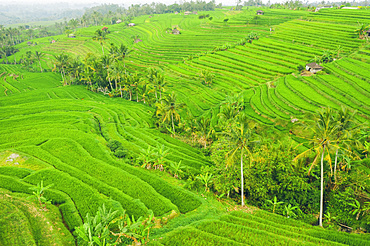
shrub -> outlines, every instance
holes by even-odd
[[[117,149],[116,150],[114,153],[114,155],[118,158],[125,158],[127,155],[127,151],[121,147]]]
[[[117,140],[109,140],[107,144],[108,148],[110,148],[111,151],[114,152],[118,149],[122,147],[122,143]]]

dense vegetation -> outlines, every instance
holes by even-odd
[[[60,223],[60,216],[53,213],[59,209],[64,226],[52,235],[61,246],[72,242],[70,231],[78,244],[103,245],[141,243],[162,245],[369,245],[370,215],[370,133],[368,124],[370,115],[370,47],[364,32],[370,23],[370,10],[321,9],[318,13],[307,9],[296,10],[264,8],[264,15],[256,15],[256,7],[243,10],[218,9],[185,15],[184,10],[194,10],[184,4],[183,8],[159,12],[147,13],[143,6],[136,6],[141,12],[125,19],[120,23],[113,22],[77,29],[57,36],[34,39],[34,45],[21,40],[13,43],[11,54],[3,54],[0,67],[0,204],[6,220],[0,219],[0,228],[9,228],[0,234],[0,245],[49,245],[34,228],[43,228],[45,222],[30,218],[29,211],[24,208],[27,197],[33,198],[35,210],[49,219]],[[314,61],[321,64],[325,69],[314,76],[303,71],[306,64]],[[114,14],[106,10],[99,21]],[[181,32],[173,35],[175,29]]]

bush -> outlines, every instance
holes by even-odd
[[[122,143],[117,140],[109,140],[107,144],[108,148],[110,148],[111,151],[114,152],[118,149],[122,147]]]
[[[116,149],[116,152],[115,150],[114,155],[118,158],[125,158],[127,154],[126,150],[122,149],[124,148],[118,148],[120,149]]]

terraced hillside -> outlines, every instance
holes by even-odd
[[[0,97],[0,136],[0,187],[16,192],[31,193],[30,187],[38,184],[43,180],[45,185],[54,184],[52,192],[46,196],[58,205],[70,230],[80,224],[82,219],[87,213],[94,214],[99,206],[105,203],[117,208],[125,209],[131,215],[140,216],[148,214],[151,209],[157,217],[175,211],[185,213],[198,207],[201,203],[199,199],[191,193],[181,188],[173,186],[151,174],[127,164],[114,157],[107,147],[107,141],[114,139],[120,141],[129,154],[135,157],[150,146],[154,147],[163,146],[171,151],[167,158],[168,162],[182,162],[187,168],[198,172],[203,165],[208,165],[207,159],[198,151],[181,142],[159,132],[151,127],[152,123],[151,117],[153,110],[147,106],[115,99],[110,100],[101,95],[90,92],[82,87],[56,87],[48,88],[54,81],[45,74],[45,80],[38,79],[38,85],[44,83],[44,89],[37,89],[23,92],[19,85],[27,84],[30,88],[34,84],[33,78],[22,71],[15,69],[17,73],[24,73],[24,79],[8,80],[5,86],[18,89],[18,93]]]
[[[239,211],[241,210],[223,214],[217,219],[206,219],[195,222],[187,226],[178,228],[169,233],[155,245],[313,245],[370,245],[369,239],[368,235],[352,235],[342,232],[328,232],[323,229],[311,226],[285,217],[260,210]]]
[[[31,202],[27,195],[16,194],[0,188],[0,245],[27,245],[31,246],[42,245],[75,245],[74,239],[72,235],[64,226],[58,208],[52,205],[48,205],[48,211],[39,211],[38,204]]]
[[[155,129],[153,117],[154,108],[141,103],[115,98],[109,98],[89,91],[81,85],[61,86],[59,74],[51,72],[55,55],[65,52],[81,58],[90,53],[102,53],[101,45],[91,39],[97,27],[90,27],[76,31],[77,38],[55,37],[56,43],[51,44],[49,38],[38,39],[36,46],[18,45],[19,51],[15,56],[17,60],[28,51],[41,51],[46,53],[41,65],[49,71],[42,73],[27,72],[18,65],[0,65],[0,188],[23,198],[32,193],[31,188],[43,181],[45,185],[54,184],[44,195],[58,207],[65,225],[72,231],[83,222],[86,214],[93,215],[102,204],[118,210],[125,210],[131,217],[147,216],[151,211],[159,218],[173,214],[182,214],[179,219],[169,222],[169,226],[156,234],[154,245],[369,245],[369,237],[330,232],[259,210],[251,213],[237,212],[225,213],[225,207],[203,212],[207,197],[201,196],[168,182],[147,170],[133,166],[114,155],[108,146],[112,140],[119,141],[126,156],[137,157],[150,148],[163,148],[169,150],[169,155],[165,157],[167,163],[181,163],[194,174],[200,173],[203,167],[213,165],[201,151]],[[370,46],[354,34],[358,21],[370,20],[370,11],[360,11],[358,15],[354,11],[328,10],[317,12],[266,9],[264,16],[255,19],[255,8],[241,12],[221,10],[206,13],[214,18],[201,20],[195,15],[188,16],[171,14],[139,17],[134,19],[136,26],[128,28],[121,24],[109,26],[110,33],[104,45],[104,51],[108,53],[109,43],[128,43],[133,50],[125,60],[127,70],[131,72],[141,72],[149,66],[158,67],[166,76],[166,93],[174,91],[194,117],[212,113],[216,119],[219,107],[229,96],[241,93],[245,103],[245,112],[259,123],[274,126],[280,121],[288,122],[293,118],[302,119],[306,112],[315,112],[318,108],[328,106],[338,110],[343,104],[359,112],[358,119],[363,122],[368,121],[370,116]],[[297,65],[304,65],[327,50],[335,51],[343,57],[325,65],[324,73],[311,76],[300,76]],[[0,200],[0,206],[15,210],[12,219],[26,222],[16,229],[32,235],[29,216],[8,202]],[[200,70],[206,70],[215,75],[212,85],[206,87],[199,79]],[[258,33],[259,39],[243,45],[236,44],[252,31]],[[25,236],[24,240],[31,245],[36,243],[34,236]],[[169,34],[167,28],[181,30],[181,35]],[[132,35],[143,41],[133,45]],[[224,51],[215,51],[216,46],[223,46]],[[333,15],[338,21],[332,21]]]

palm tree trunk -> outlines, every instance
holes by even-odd
[[[244,203],[244,182],[243,167],[243,148],[241,148],[241,196],[242,206],[246,205]]]
[[[109,73],[108,75],[108,79],[111,89],[112,92],[113,90],[113,88],[110,77],[109,78]]]
[[[123,99],[121,84],[120,87],[120,91],[121,99],[122,97]]]
[[[319,226],[322,227],[323,209],[323,204],[324,196],[323,192],[324,186],[324,174],[323,176],[324,170],[324,163],[323,163],[325,148],[325,144],[323,147],[323,150],[321,158],[321,179],[320,196],[320,207],[319,222]]]
[[[338,148],[336,151],[335,158],[334,171],[334,175],[335,185],[336,183],[336,170],[337,164],[338,152]]]
[[[41,72],[42,73],[43,72],[41,64],[41,61],[39,59],[39,64]]]
[[[173,116],[173,112],[171,115],[172,122],[173,132],[175,133],[174,123]]]

